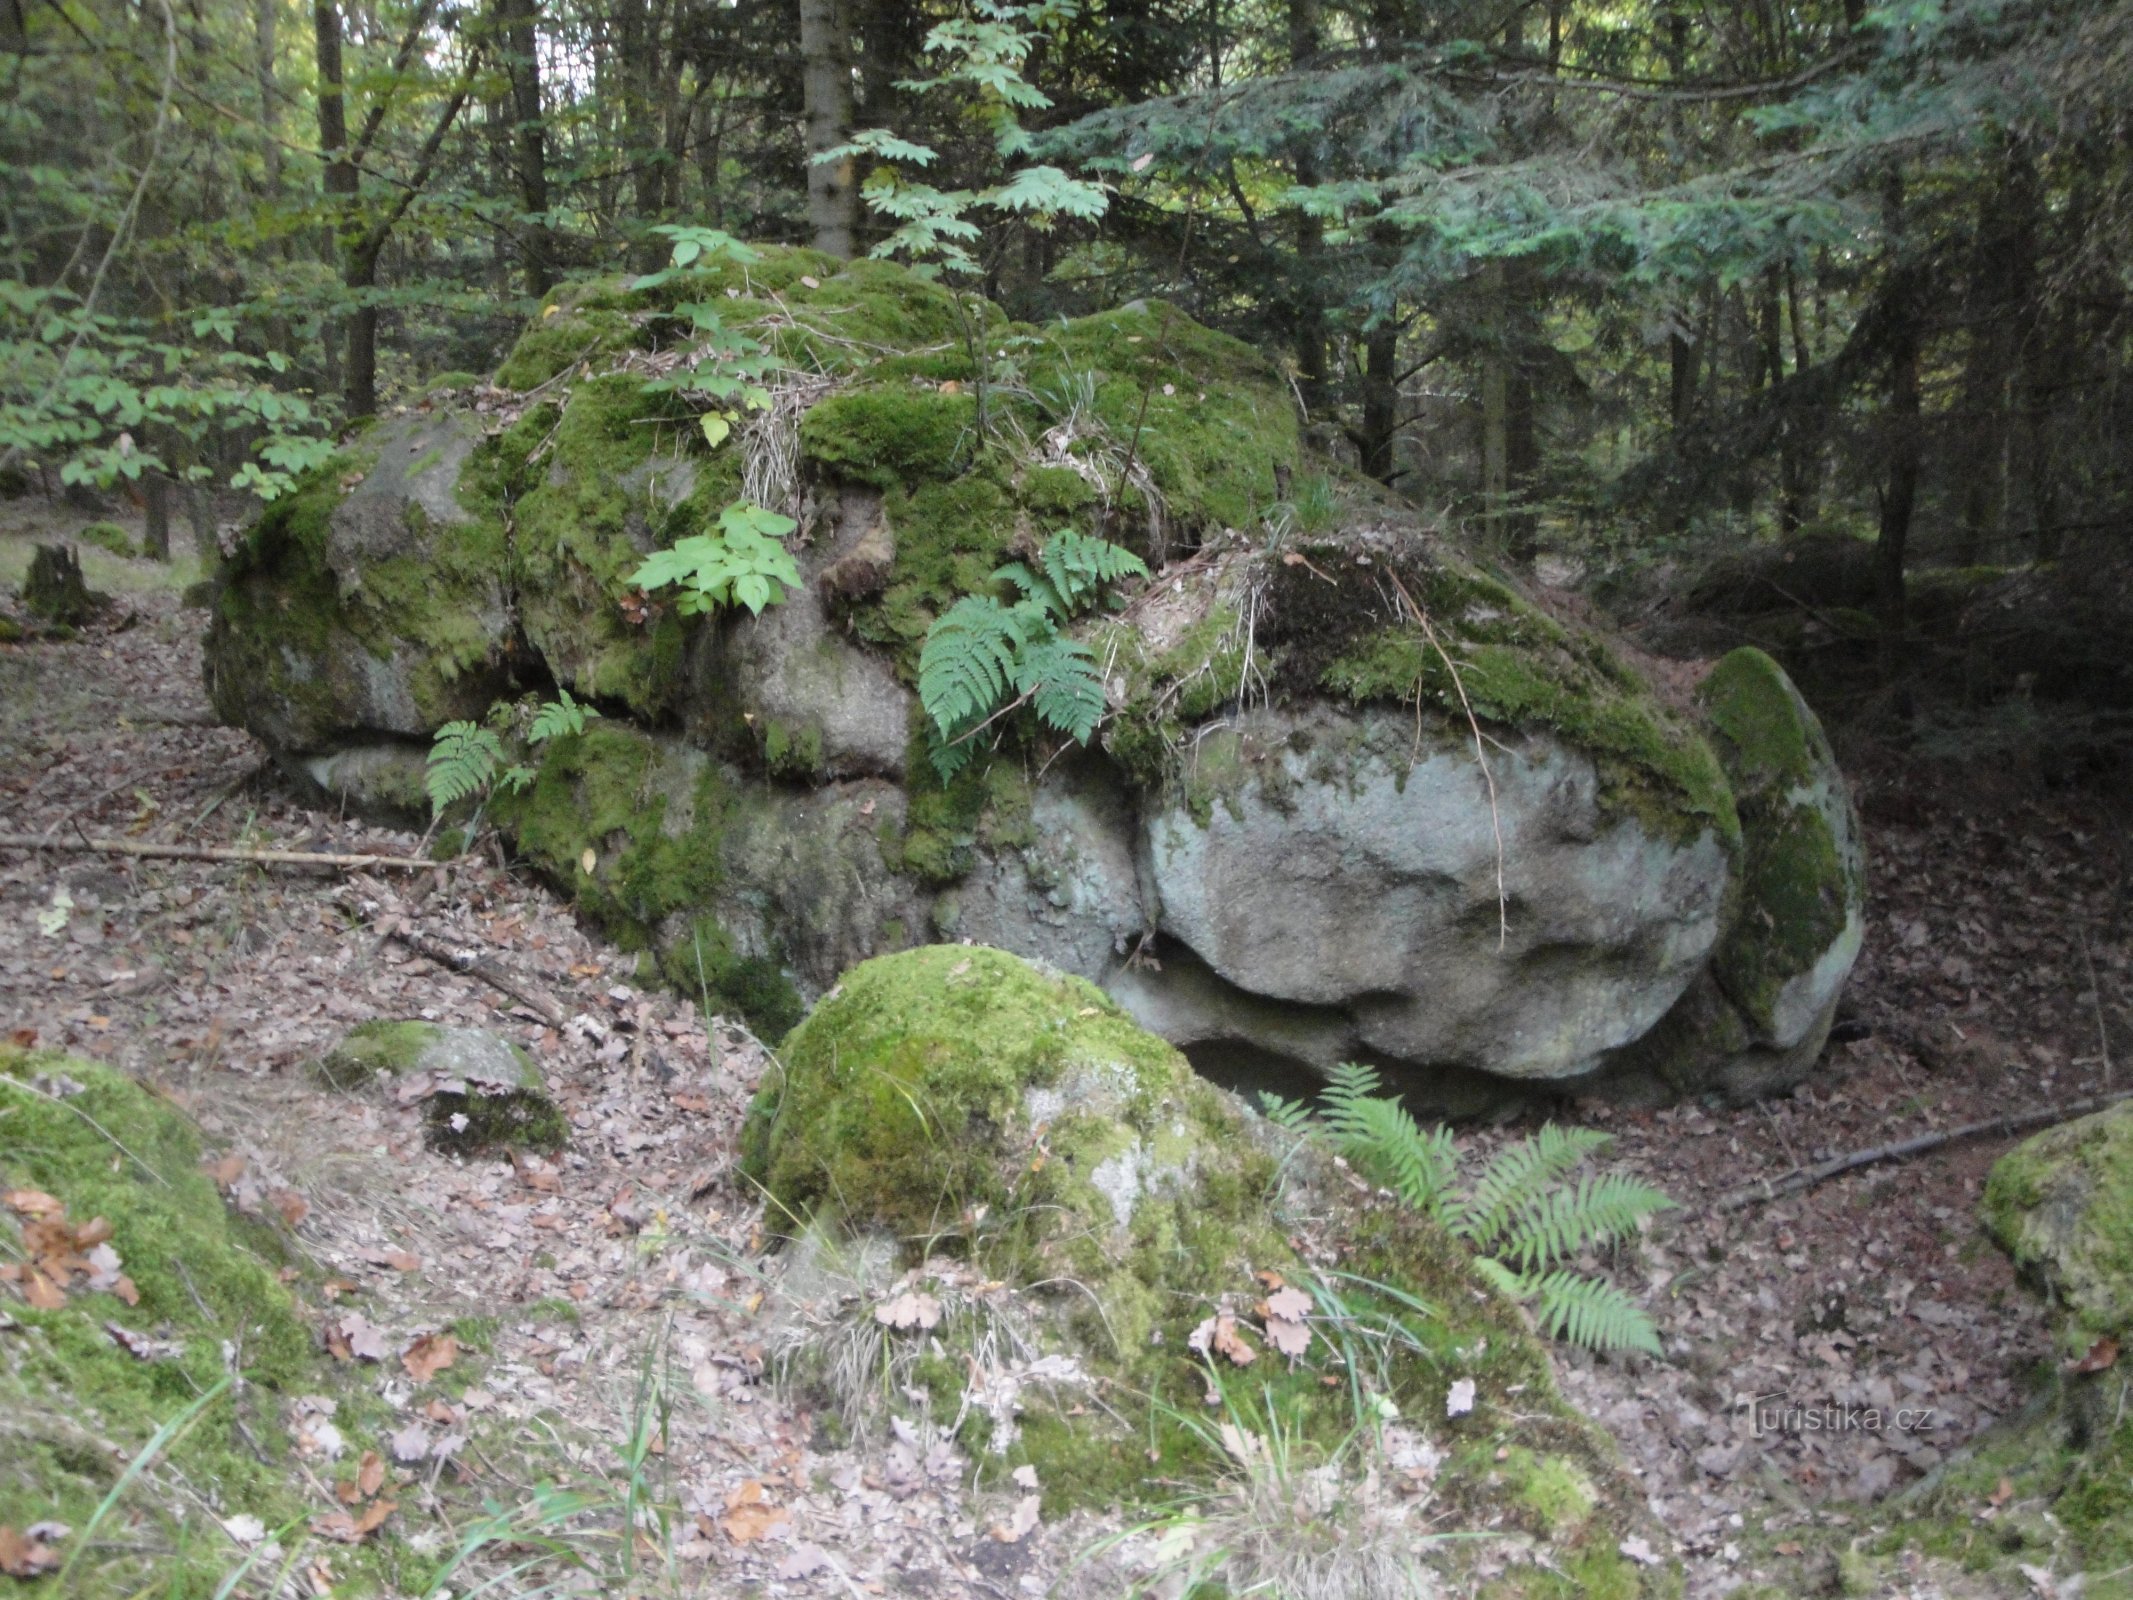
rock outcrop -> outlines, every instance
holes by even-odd
[[[605,713],[583,733],[525,751],[535,778],[483,814],[606,929],[684,989],[777,1033],[859,960],[916,944],[964,938],[1033,956],[1096,982],[1176,1043],[1264,1049],[1311,1070],[1366,1056],[1447,1104],[1507,1083],[1640,1096],[1779,1088],[1809,1069],[1860,936],[1859,848],[1847,798],[1812,715],[1766,657],[1723,664],[1702,718],[1669,707],[1595,635],[1551,616],[1380,490],[1306,450],[1281,379],[1251,350],[1163,308],[1138,304],[1041,330],[988,318],[981,374],[947,291],[891,266],[776,249],[644,292],[604,283],[561,290],[489,387],[377,425],[258,523],[224,573],[207,655],[217,708],[267,741],[292,776],[347,803],[407,815],[422,808],[421,762],[434,729],[563,688]],[[1103,673],[1107,713],[1085,752],[1016,715],[987,727],[976,758],[945,783],[928,757],[915,668],[931,623],[1065,526],[1133,545],[1156,571],[1074,629]],[[629,582],[640,562],[753,495],[792,515],[801,588],[764,612],[691,617]],[[783,364],[762,408],[716,445],[695,423],[709,401],[676,385],[676,359],[717,360],[675,308],[686,298],[716,307],[722,330]]]

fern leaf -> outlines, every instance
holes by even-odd
[[[576,701],[567,689],[558,689],[558,699],[541,705],[531,725],[528,736],[530,743],[539,744],[555,738],[581,734],[589,718],[600,716],[596,709]]]
[[[1528,1268],[1546,1267],[1569,1259],[1588,1245],[1633,1235],[1641,1219],[1673,1205],[1661,1191],[1614,1174],[1583,1177],[1576,1185],[1560,1187],[1536,1197],[1511,1214],[1497,1252]]]
[[[1429,1215],[1438,1214],[1456,1168],[1456,1154],[1449,1134],[1440,1127],[1425,1134],[1402,1105],[1389,1098],[1347,1095],[1329,1106],[1326,1121],[1337,1148],[1364,1176],[1393,1190],[1409,1207]]]
[[[989,712],[1007,693],[1014,682],[1018,657],[1027,637],[1027,624],[1019,609],[1004,607],[990,597],[966,596],[935,621],[922,646],[919,673],[919,695],[941,738],[948,739]]]
[[[1063,620],[1069,615],[1070,608],[1066,597],[1051,579],[1034,571],[1023,562],[1011,562],[997,569],[992,576],[995,580],[1011,583],[1021,590],[1027,602],[1035,602],[1048,616]]]
[[[1453,1231],[1473,1243],[1479,1251],[1491,1251],[1514,1212],[1538,1199],[1551,1183],[1570,1172],[1582,1159],[1607,1147],[1611,1137],[1598,1129],[1562,1128],[1550,1122],[1536,1134],[1504,1149],[1493,1159],[1452,1221]]]
[[[1028,644],[1016,664],[1016,688],[1029,697],[1042,722],[1085,744],[1103,715],[1105,704],[1103,688],[1092,652],[1081,641],[1055,636]]]
[[[1129,575],[1148,576],[1145,564],[1133,553],[1107,541],[1069,529],[1061,529],[1048,540],[1040,555],[1046,576],[1062,602],[1062,614],[1071,612],[1103,585]]]
[[[1634,1350],[1656,1357],[1664,1355],[1657,1328],[1648,1314],[1620,1288],[1602,1280],[1584,1277],[1566,1269],[1528,1280],[1536,1322],[1545,1334],[1594,1351]]]
[[[438,729],[426,763],[425,785],[433,806],[433,815],[438,815],[455,802],[486,790],[504,759],[500,743],[492,731],[472,722],[451,722]]]
[[[1305,1133],[1310,1131],[1314,1120],[1310,1109],[1304,1102],[1287,1099],[1270,1091],[1260,1091],[1259,1098],[1263,1114],[1271,1124],[1291,1133]]]

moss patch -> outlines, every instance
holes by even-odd
[[[7,1302],[17,1327],[0,1339],[0,1411],[7,1418],[0,1458],[0,1522],[19,1528],[53,1518],[82,1531],[120,1473],[160,1426],[225,1379],[225,1348],[237,1352],[247,1387],[221,1393],[176,1440],[80,1557],[68,1593],[209,1595],[229,1564],[229,1543],[167,1516],[171,1474],[215,1495],[220,1513],[250,1512],[271,1527],[299,1518],[307,1507],[283,1475],[290,1449],[275,1400],[314,1387],[321,1381],[306,1327],[276,1273],[280,1258],[269,1236],[232,1220],[200,1166],[200,1147],[184,1118],[133,1081],[92,1063],[0,1047],[0,1187],[44,1190],[62,1202],[72,1223],[106,1218],[121,1268],[139,1294],[135,1305],[112,1293],[75,1292],[55,1311]],[[105,1330],[109,1322],[158,1345],[157,1359],[136,1359]],[[0,1210],[0,1233],[14,1233],[21,1218]]]
[[[77,541],[95,546],[121,558],[131,559],[141,554],[124,528],[114,522],[100,521],[83,526],[75,536]]]
[[[355,1088],[378,1076],[407,1078],[420,1073],[432,1080],[425,1104],[428,1143],[447,1153],[468,1154],[490,1149],[558,1149],[568,1143],[568,1125],[531,1057],[521,1048],[482,1030],[447,1027],[427,1022],[379,1020],[357,1026],[316,1065],[317,1076],[334,1088]]]
[[[1731,848],[1739,843],[1740,825],[1731,788],[1710,747],[1691,724],[1672,714],[1597,638],[1568,629],[1497,580],[1445,557],[1359,561],[1353,548],[1321,543],[1300,549],[1301,563],[1277,565],[1271,581],[1269,642],[1281,649],[1278,672],[1293,692],[1311,685],[1357,702],[1417,705],[1444,737],[1466,738],[1461,691],[1479,719],[1513,728],[1543,727],[1596,757],[1604,804],[1634,814],[1658,836],[1683,841],[1710,830]],[[1410,619],[1400,587],[1430,618],[1442,651]],[[1445,655],[1458,662],[1457,683]]]
[[[932,479],[948,479],[971,460],[977,446],[975,398],[963,393],[943,393],[934,387],[876,383],[830,395],[810,409],[800,425],[804,453],[837,475],[888,490]]]
[[[2041,1284],[2071,1314],[2070,1349],[2081,1355],[2095,1338],[2133,1335],[2133,1105],[2121,1105],[2048,1129],[2025,1141],[1993,1166],[1980,1207],[1983,1224],[2023,1271]]]

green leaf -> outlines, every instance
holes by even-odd
[[[729,437],[732,430],[731,423],[725,415],[718,413],[706,413],[700,419],[700,426],[708,445],[715,449]]]

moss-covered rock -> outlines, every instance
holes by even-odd
[[[2069,1316],[2069,1335],[2082,1355],[2096,1338],[2133,1339],[2133,1104],[2120,1104],[2034,1135],[1993,1166],[1980,1211],[1987,1230]]]
[[[200,1164],[200,1143],[181,1113],[142,1086],[102,1065],[0,1047],[0,1243],[14,1281],[0,1288],[8,1325],[0,1337],[0,1524],[18,1529],[53,1520],[73,1529],[58,1551],[74,1562],[64,1593],[88,1597],[154,1593],[206,1597],[227,1570],[226,1545],[191,1538],[172,1480],[213,1495],[218,1515],[255,1515],[269,1528],[300,1520],[311,1507],[294,1477],[278,1402],[321,1385],[310,1333],[279,1274],[286,1262],[270,1234],[230,1216]],[[193,1407],[198,1420],[165,1442],[92,1537],[96,1510],[158,1430]]]
[[[1740,914],[1713,959],[1713,975],[1741,1012],[1759,1045],[1786,1051],[1826,1027],[1864,936],[1864,851],[1852,802],[1818,720],[1776,661],[1752,646],[1729,653],[1706,678],[1698,693],[1740,812],[1744,847]]]
[[[439,411],[382,424],[268,508],[225,569],[205,649],[208,686],[222,717],[252,730],[278,751],[318,752],[360,731],[425,737],[447,720],[477,717],[511,682],[512,621],[504,511],[475,459],[481,438],[473,418]]]
[[[378,1020],[357,1026],[316,1064],[317,1075],[333,1088],[354,1089],[380,1076],[392,1079],[395,1095],[424,1100],[428,1142],[436,1149],[463,1154],[494,1148],[558,1149],[568,1143],[568,1122],[551,1097],[537,1065],[525,1050],[485,1030],[415,1021]]]

